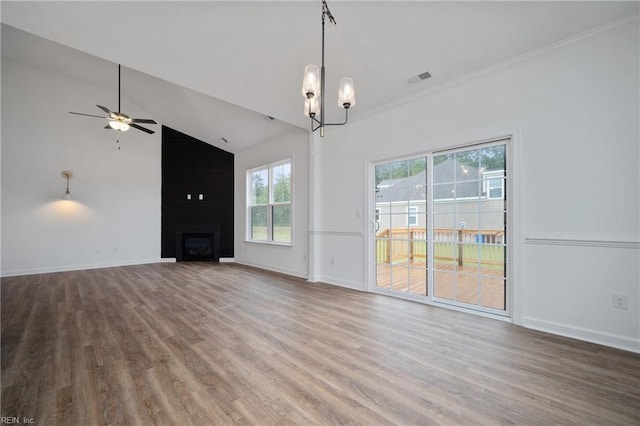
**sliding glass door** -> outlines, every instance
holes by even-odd
[[[408,160],[382,164],[375,167],[376,184],[375,189],[375,212],[376,233],[375,240],[376,286],[395,291],[423,295],[427,295],[427,188],[426,157],[421,157]]]
[[[375,286],[385,292],[422,296],[431,301],[461,306],[504,315],[508,313],[507,304],[507,153],[508,139],[466,148],[430,153],[422,157],[375,165]]]
[[[506,221],[507,217],[506,202],[506,144],[502,142],[476,148],[433,154],[432,216],[434,227],[433,243],[435,251],[433,273],[434,299],[478,307],[487,310],[506,311]]]

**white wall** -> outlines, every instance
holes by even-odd
[[[134,130],[119,135],[121,150],[116,149],[116,131],[103,130],[105,123],[99,119],[68,114],[68,110],[100,115],[95,103],[116,108],[117,92],[88,85],[57,75],[3,60],[2,65],[2,276],[160,261],[161,126],[153,126],[157,133],[152,135]],[[75,175],[69,183],[74,201],[60,201],[66,183],[60,173],[68,169]],[[146,113],[123,97],[122,108],[133,116],[147,117]]]
[[[513,250],[513,319],[526,326],[640,352],[640,269],[639,34],[637,20],[632,23],[524,58],[496,71],[464,80],[404,104],[400,103],[341,128],[329,128],[318,145],[313,167],[318,171],[312,191],[317,191],[315,233],[315,279],[367,290],[371,280],[364,254],[374,207],[367,205],[369,162],[396,158],[510,134],[514,136],[512,170],[514,227]],[[612,293],[629,295],[628,310],[613,309]],[[437,76],[437,63],[429,70]]]
[[[309,137],[306,131],[299,129],[235,154],[235,262],[301,277],[308,277],[309,205],[308,191],[309,185]],[[248,242],[246,228],[246,208],[247,204],[246,185],[246,172],[254,168],[270,164],[288,158],[292,159],[293,219],[293,240],[291,245],[287,246]]]

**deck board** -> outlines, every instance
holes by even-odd
[[[502,271],[484,268],[479,270],[477,266],[471,265],[456,268],[457,273],[454,273],[454,266],[450,263],[438,263],[437,268],[434,272],[434,296],[442,299],[453,300],[458,302],[501,310],[505,310],[505,285]],[[390,263],[380,263],[376,265],[376,285],[382,288],[424,296],[427,296],[428,278],[425,262],[418,260]]]

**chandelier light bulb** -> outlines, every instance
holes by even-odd
[[[345,77],[340,80],[339,89],[338,103],[340,107],[347,108],[351,107],[355,105],[355,95],[353,78]]]
[[[319,113],[320,109],[320,96],[313,96],[315,97],[305,99],[304,108],[304,113],[305,115],[313,118],[314,117]]]
[[[306,98],[308,98],[316,96],[320,96],[320,72],[318,66],[314,65],[307,65],[305,68],[302,89],[302,95]]]

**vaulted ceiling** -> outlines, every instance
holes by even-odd
[[[123,92],[164,124],[214,144],[223,136],[230,141],[225,149],[234,152],[297,127],[307,128],[300,88],[304,65],[320,62],[321,32],[321,0],[301,1],[223,1],[201,2],[169,1],[1,2],[3,33],[3,57],[108,88],[115,87],[116,69],[111,63],[123,64]],[[564,40],[620,22],[638,19],[639,2],[510,2],[348,1],[332,0],[328,4],[338,24],[326,27],[327,108],[328,120],[340,120],[343,114],[337,103],[338,78],[351,75],[356,81],[356,104],[350,114],[352,120],[385,106],[457,81],[462,78]],[[433,77],[412,85],[407,80],[427,70]]]

